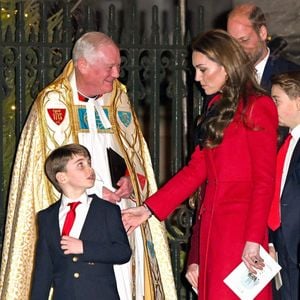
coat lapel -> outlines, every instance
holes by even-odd
[[[96,199],[92,196],[90,196],[94,199],[91,202],[90,207],[87,214],[86,218],[81,231],[79,239],[83,239],[86,238],[92,234],[93,234],[93,230],[90,230],[94,228],[93,224],[94,220],[97,220],[96,203],[97,199]]]
[[[300,139],[298,139],[297,143],[293,152],[290,163],[287,175],[287,179],[291,176],[296,176],[297,179],[300,179],[300,174],[298,174],[298,173],[300,170],[297,171],[299,163],[300,153]]]

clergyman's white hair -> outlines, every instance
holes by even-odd
[[[75,65],[76,65],[79,58],[83,58],[87,60],[89,63],[94,61],[94,60],[96,53],[95,49],[99,50],[102,47],[106,45],[114,45],[116,46],[115,42],[108,36],[105,34],[101,32],[87,32],[78,39],[75,43],[72,53],[72,58]]]

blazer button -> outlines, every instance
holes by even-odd
[[[78,261],[78,257],[76,256],[75,255],[72,259],[73,262],[77,262]]]
[[[76,272],[75,274],[74,272],[74,278],[76,278],[76,279],[80,277],[80,274]]]

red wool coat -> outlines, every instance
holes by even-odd
[[[207,182],[206,190],[199,217],[199,232],[195,231],[196,236],[193,240],[199,240],[199,245],[193,248],[194,254],[194,262],[199,264],[200,270],[198,287],[199,299],[204,300],[239,299],[223,282],[223,279],[240,263],[244,246],[246,241],[256,242],[266,247],[268,242],[267,231],[267,218],[273,195],[276,160],[276,149],[278,120],[277,109],[271,98],[267,96],[252,96],[246,112],[247,116],[247,127],[241,119],[242,104],[240,104],[233,120],[225,130],[222,144],[212,149],[202,149],[196,148],[189,163],[155,194],[145,202],[160,220],[165,219],[177,206],[191,195],[202,183]],[[271,289],[268,285],[256,299],[271,300]]]

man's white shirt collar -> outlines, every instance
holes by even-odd
[[[262,61],[258,63],[255,67],[256,71],[256,77],[259,84],[261,83],[261,81],[266,64],[268,59],[270,55],[270,50],[271,49],[267,48],[268,52],[267,54]]]
[[[63,194],[62,197],[62,205],[64,206],[68,206],[69,203],[74,202],[80,201],[83,204],[87,204],[88,200],[88,196],[86,192],[82,194],[79,198],[75,199],[70,199]]]
[[[300,124],[297,125],[297,126],[293,128],[290,132],[294,140],[295,138],[296,142],[300,137]]]

